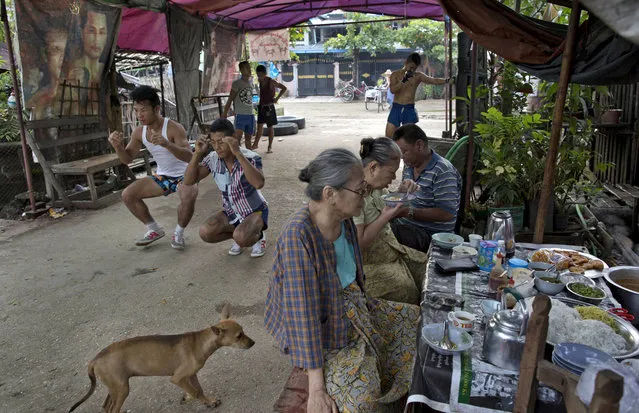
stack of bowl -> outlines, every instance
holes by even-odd
[[[592,347],[576,343],[561,343],[556,345],[552,354],[552,360],[554,364],[567,370],[575,375],[580,376],[589,364],[598,361],[606,364],[613,363],[618,363],[613,357],[606,353]]]

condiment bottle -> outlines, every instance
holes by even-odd
[[[496,260],[494,267],[491,269],[489,277],[489,290],[492,292],[496,292],[499,286],[507,285],[508,281],[508,277],[506,276],[506,272],[502,266],[503,258],[506,254],[501,255],[498,250],[495,254]]]

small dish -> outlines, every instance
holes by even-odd
[[[449,340],[457,347],[452,350],[444,350],[440,345],[441,340],[443,339],[444,331],[444,323],[426,324],[422,329],[422,337],[431,348],[436,352],[443,355],[451,355],[460,353],[469,350],[473,344],[473,337],[467,332],[449,325]]]
[[[432,240],[433,244],[441,248],[446,249],[451,249],[462,244],[465,241],[462,237],[453,233],[437,233],[432,236]]]
[[[579,274],[572,273],[568,271],[564,271],[559,275],[559,279],[565,284],[573,282],[578,282],[586,284],[592,286],[596,286],[596,282],[592,279],[583,275]]]
[[[466,257],[474,258],[478,256],[478,251],[474,248],[462,245],[459,245],[453,248],[452,249],[452,259],[454,259]]]
[[[595,286],[591,286],[583,283],[575,282],[571,282],[566,285],[566,287],[569,293],[575,298],[582,301],[596,305],[598,305],[606,298],[606,294],[604,290]],[[590,297],[580,294],[575,291],[575,286],[580,285],[585,285],[595,290],[600,291],[601,294],[604,294],[600,297]]]
[[[549,273],[542,271],[534,271],[535,277],[534,283],[537,290],[544,294],[552,296],[557,294],[564,290],[565,285],[558,277],[554,277],[553,273]],[[555,283],[548,281],[542,278],[554,278],[557,282]]]
[[[401,192],[392,192],[394,193],[389,193],[381,196],[382,200],[384,201],[386,205],[390,207],[394,207],[401,204],[405,204],[409,203],[416,198],[415,194],[409,194]]]

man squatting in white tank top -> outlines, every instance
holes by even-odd
[[[148,245],[165,236],[164,231],[153,218],[143,200],[177,192],[181,201],[177,211],[178,222],[170,245],[176,249],[185,249],[184,230],[193,216],[198,190],[197,185],[186,185],[182,183],[184,174],[193,153],[188,142],[184,128],[178,123],[160,115],[160,100],[156,91],[148,86],[141,86],[134,89],[130,95],[137,118],[141,124],[132,133],[129,143],[124,148],[121,132],[115,131],[108,137],[122,164],[129,164],[138,154],[144,144],[157,163],[157,172],[152,176],[136,180],[123,191],[122,196],[123,201],[133,215],[146,225],[147,230],[144,236],[135,243],[139,246]]]

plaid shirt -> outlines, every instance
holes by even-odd
[[[212,152],[202,160],[201,164],[208,169],[222,194],[223,200],[223,207],[230,224],[241,221],[254,212],[262,209],[266,207],[267,203],[261,192],[250,184],[245,176],[243,168],[236,158],[234,164],[230,173],[223,160],[218,156],[216,152]],[[252,165],[261,171],[262,169],[262,162],[261,158],[257,153],[241,148],[242,153]]]
[[[315,369],[323,366],[323,349],[332,349],[344,347],[347,343],[347,334],[351,324],[345,312],[345,304],[341,293],[342,289],[336,267],[336,257],[333,243],[325,239],[311,220],[309,208],[305,207],[294,215],[292,219],[283,229],[276,245],[273,272],[266,301],[265,323],[268,330],[277,340],[282,351],[290,354],[294,366],[305,369]],[[345,226],[347,240],[353,245],[357,267],[356,281],[363,292],[364,278],[361,255],[357,240],[357,232],[352,220],[347,220]]]

